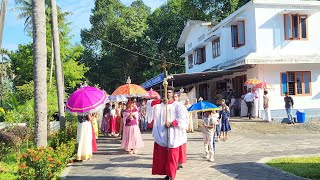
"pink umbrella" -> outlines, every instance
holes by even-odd
[[[147,90],[148,93],[147,94],[142,96],[142,98],[153,99],[160,99],[160,95],[155,91],[151,88],[148,92]]]
[[[87,87],[82,87],[72,93],[67,101],[66,105],[66,109],[71,112],[74,113],[80,114],[84,114],[96,111],[101,108],[105,106],[104,105],[107,99],[107,94],[106,92],[94,87],[86,86]]]
[[[273,88],[272,85],[264,81],[262,82],[261,82],[255,85],[255,88],[268,89],[272,89]]]

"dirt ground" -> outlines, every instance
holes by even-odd
[[[233,131],[245,133],[249,133],[268,134],[315,134],[320,134],[320,120],[307,121],[307,122],[302,124],[298,123],[293,124],[277,123],[270,123],[264,122],[260,119],[252,119],[250,120],[246,118],[231,118],[230,121],[231,127]]]

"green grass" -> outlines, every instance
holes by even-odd
[[[17,174],[18,168],[18,157],[19,155],[15,151],[9,154],[4,158],[0,162],[0,180],[13,180],[18,179],[18,172]],[[21,154],[27,151],[26,144],[24,144],[21,148]],[[30,141],[28,146],[29,148],[33,146],[33,143],[31,142]]]
[[[266,163],[270,166],[296,175],[302,177],[312,179],[320,179],[320,157],[299,157],[295,158],[282,158],[274,159]]]

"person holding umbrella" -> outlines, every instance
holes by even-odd
[[[208,160],[212,162],[214,161],[214,149],[213,145],[214,143],[213,138],[215,131],[216,127],[216,123],[218,119],[218,117],[215,110],[212,111],[210,110],[206,111],[205,112],[205,117],[203,123],[203,139],[205,151],[206,156],[204,157]],[[213,111],[213,115],[212,113]]]
[[[124,149],[130,154],[137,154],[137,149],[145,147],[143,142],[139,127],[138,122],[139,117],[139,113],[138,109],[134,107],[133,103],[129,100],[127,107],[123,114],[123,125],[124,123],[123,132],[121,146]]]
[[[84,160],[89,160],[92,156],[93,148],[93,144],[95,141],[92,124],[90,123],[93,121],[94,117],[92,114],[102,109],[107,99],[107,95],[106,92],[94,87],[87,86],[83,86],[78,89],[70,95],[69,99],[67,100],[66,107],[67,110],[72,113],[76,113],[78,116],[77,140],[78,147],[77,148],[77,154],[76,159],[81,161]]]

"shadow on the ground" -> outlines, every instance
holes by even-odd
[[[85,162],[83,163],[76,163],[71,166],[75,167],[79,167],[77,166],[86,167],[92,167],[89,169],[95,170],[104,169],[102,170],[107,170],[109,168],[133,168],[142,169],[140,168],[146,169],[150,169],[151,171],[152,165],[150,164],[132,163],[110,164],[92,164]]]
[[[284,179],[297,180],[304,179],[294,175],[284,172],[278,170],[274,168],[268,167],[268,166],[253,162],[245,162],[241,163],[239,163],[223,164],[210,166],[212,167],[228,176],[238,179],[254,180],[259,179]]]
[[[66,180],[67,179],[84,180],[159,180],[164,178],[136,178],[116,176],[67,176]]]

